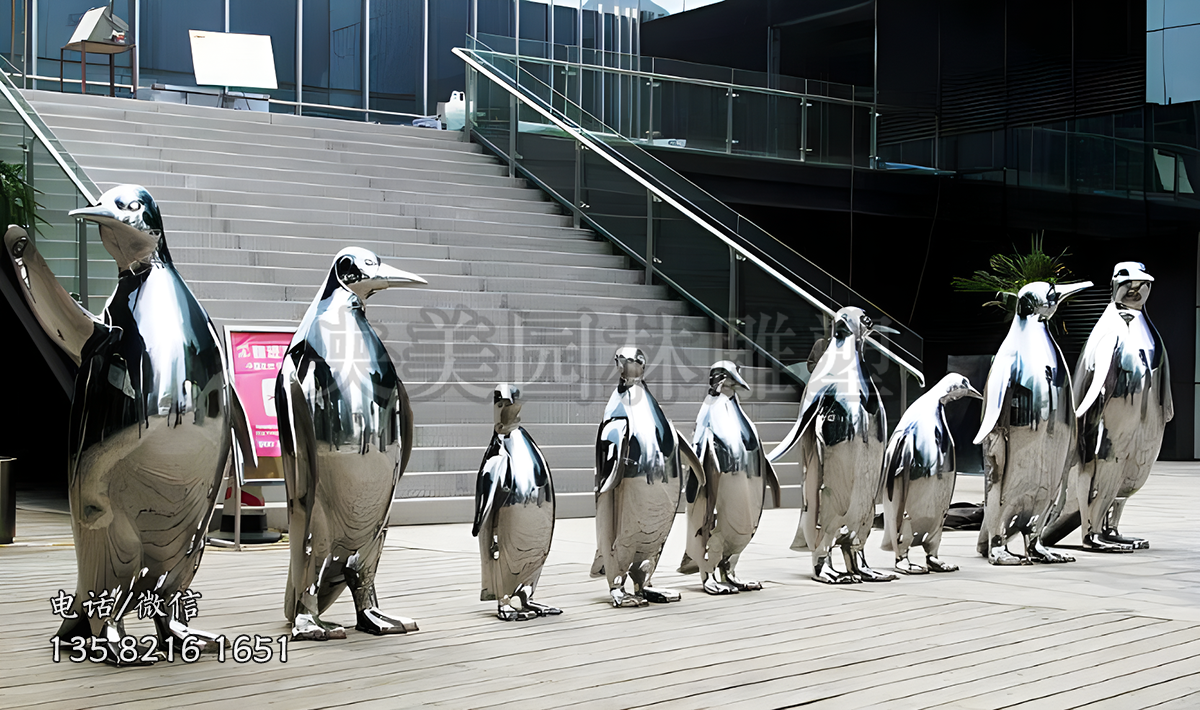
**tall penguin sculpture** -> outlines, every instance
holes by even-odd
[[[620,373],[619,383],[607,404],[596,442],[596,527],[598,551],[592,569],[592,576],[607,576],[612,607],[635,606],[680,601],[678,591],[652,587],[651,581],[674,520],[680,497],[684,466],[688,467],[704,483],[704,471],[694,453],[665,415],[643,380],[647,357],[636,347],[621,347],[613,357]],[[624,589],[626,576],[633,581],[632,595]]]
[[[767,489],[771,490],[776,508],[780,505],[780,485],[754,425],[741,408],[737,391],[749,392],[750,388],[741,375],[739,366],[731,361],[718,361],[710,369],[708,394],[697,416],[692,445],[703,468],[703,478],[690,472],[685,487],[687,506],[688,535],[686,552],[679,571],[683,573],[700,572],[704,590],[710,594],[725,594],[762,589],[761,583],[736,577],[736,567],[740,554],[750,542],[759,524]]]
[[[965,377],[952,371],[909,406],[889,439],[883,463],[885,534],[883,547],[895,553],[895,570],[907,574],[954,571],[959,568],[938,558],[945,517],[951,503],[957,475],[955,446],[944,411],[946,405],[963,397],[983,398]],[[926,553],[926,565],[921,565],[908,559],[912,545],[920,545]]]
[[[895,580],[897,575],[872,570],[867,564],[863,548],[874,519],[874,506],[882,481],[881,467],[887,431],[886,414],[877,388],[862,367],[862,350],[871,331],[896,332],[889,328],[874,326],[870,318],[858,307],[844,307],[835,313],[828,346],[816,363],[802,397],[799,418],[785,439],[767,457],[774,463],[799,443],[804,474],[804,503],[793,549],[802,549],[806,545],[812,550],[813,580],[831,584]],[[833,547],[841,548],[847,571],[836,570],[829,558]]]
[[[973,443],[983,445],[985,476],[985,506],[978,550],[992,565],[1071,562],[1073,557],[1047,549],[1038,538],[1052,511],[1052,506],[1063,490],[1076,445],[1076,422],[1070,377],[1061,353],[1046,324],[1066,299],[1093,284],[1086,282],[1066,285],[1035,282],[1023,286],[1017,294],[1015,317],[989,371],[984,393],[983,420]],[[1007,549],[1008,540],[1017,533],[1023,535],[1025,556],[1017,556]]]
[[[503,620],[527,620],[540,616],[561,614],[561,609],[531,601],[550,550],[555,520],[555,497],[550,468],[534,440],[520,424],[521,403],[519,388],[502,382],[493,391],[494,430],[477,478],[475,513],[472,534],[479,539],[482,584],[481,601],[496,600],[498,605],[497,616]]]
[[[230,410],[237,411],[242,445],[248,445],[244,414],[227,384],[220,341],[207,315],[172,264],[158,206],[144,187],[124,184],[102,194],[97,205],[69,213],[99,225],[100,239],[119,267],[118,284],[99,319],[84,309],[61,287],[25,230],[11,226],[3,239],[28,305],[47,334],[79,367],[70,411],[68,488],[78,573],[77,591],[58,633],[59,638],[98,637],[109,647],[109,660],[119,659],[117,645],[124,633],[124,616],[145,599],[177,600],[188,590],[200,562],[230,446]],[[215,637],[188,626],[185,605],[175,603],[165,616],[153,617],[162,647],[172,636],[176,645],[189,636],[204,643]],[[82,606],[103,596],[117,603],[94,605],[106,613],[87,615]]]
[[[1043,530],[1042,539],[1047,545],[1058,542],[1077,526],[1081,528],[1083,548],[1103,552],[1126,552],[1150,546],[1145,539],[1121,536],[1117,528],[1126,500],[1146,483],[1161,446],[1165,426],[1173,417],[1168,360],[1164,342],[1144,310],[1154,279],[1139,262],[1122,262],[1115,265],[1111,281],[1112,299],[1091,333],[1076,368],[1074,384],[1080,441],[1080,461],[1070,474],[1067,492],[1060,515]]]
[[[276,401],[288,502],[290,562],[284,612],[293,625],[292,636],[299,641],[345,638],[345,628],[320,618],[348,585],[353,596],[357,629],[375,635],[416,631],[418,626],[410,619],[388,615],[379,609],[374,581],[384,541],[394,492],[412,449],[413,417],[406,392],[383,343],[365,317],[365,299],[383,289],[427,283],[423,278],[382,264],[377,254],[352,246],[339,252],[290,344],[276,382]]]

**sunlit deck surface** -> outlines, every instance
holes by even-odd
[[[715,598],[702,593],[698,578],[675,573],[684,545],[684,517],[679,516],[655,581],[683,591],[683,602],[640,609],[612,609],[602,580],[587,577],[595,545],[592,519],[559,521],[552,554],[536,598],[565,609],[562,616],[507,624],[494,618],[494,602],[480,602],[478,554],[468,524],[391,528],[380,570],[381,608],[417,619],[421,631],[406,636],[372,637],[348,628],[347,640],[292,644],[287,663],[239,664],[205,655],[197,662],[120,669],[94,664],[52,663],[50,639],[59,624],[48,599],[75,584],[75,563],[67,516],[26,497],[19,513],[18,544],[0,548],[0,660],[0,707],[153,709],[190,707],[283,708],[520,707],[674,708],[883,707],[1200,708],[1200,464],[1162,464],[1126,508],[1123,532],[1150,538],[1152,549],[1120,556],[1080,553],[1069,565],[993,568],[974,553],[976,532],[946,532],[942,557],[962,565],[960,572],[833,588],[808,580],[809,555],[789,551],[798,511],[768,509],[753,545],[743,554],[738,572],[765,582],[763,591]],[[203,594],[195,626],[218,633],[278,636],[288,631],[281,608],[288,563],[286,543],[240,552],[210,547],[192,587]],[[878,569],[891,567],[876,530],[868,544],[869,559]],[[981,479],[960,477],[958,500],[981,500]],[[355,613],[345,593],[326,618],[352,624]],[[146,634],[150,624],[133,620],[128,630]]]

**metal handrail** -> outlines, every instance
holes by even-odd
[[[96,186],[89,180],[85,181],[65,159],[52,138],[31,118],[30,113],[26,108],[27,104],[6,72],[0,71],[3,78],[0,82],[0,92],[21,118],[26,126],[43,146],[91,206],[97,204],[99,195]]]
[[[534,100],[525,95],[517,82],[496,72],[473,56],[472,50],[454,47],[451,51],[469,66],[487,77],[522,103],[535,111],[581,144],[595,153],[696,224],[715,236],[740,255],[769,274],[790,291],[831,318],[836,313],[818,298],[727,235],[713,223],[714,219],[703,217],[689,206],[615,157],[590,136],[590,132],[564,116],[560,117],[554,109],[543,106],[540,100]],[[876,339],[867,338],[867,342],[911,374],[924,386],[923,373]],[[713,317],[745,337],[729,320],[704,308]],[[673,283],[677,290],[686,291]],[[771,360],[779,361],[771,355]]]

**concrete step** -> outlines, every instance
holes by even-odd
[[[414,447],[441,448],[454,445],[470,446],[470,442],[477,442],[477,450],[481,456],[490,441],[493,430],[493,423],[483,421],[466,424],[431,424],[418,422],[414,428]],[[540,444],[543,440],[561,445],[579,445],[594,447],[602,411],[598,410],[595,422],[567,423],[530,423],[522,421],[522,425],[533,439]],[[760,438],[773,444],[783,439],[794,422],[794,418],[782,421],[754,421]],[[688,441],[692,441],[694,417],[674,422],[678,430]],[[522,410],[535,408],[539,403],[526,401]],[[490,410],[490,405],[485,403],[480,405]]]
[[[586,231],[578,237],[566,234],[541,236],[511,235],[500,229],[487,233],[475,231],[433,231],[422,228],[389,228],[348,225],[337,227],[301,223],[275,224],[245,220],[239,220],[236,225],[226,220],[210,220],[209,224],[200,224],[198,218],[182,218],[179,226],[164,216],[169,244],[206,248],[232,248],[293,251],[307,249],[332,256],[348,245],[370,249],[382,257],[411,255],[420,256],[431,253],[416,247],[427,246],[484,248],[497,251],[511,249],[537,254],[545,252],[604,255],[612,255],[611,243],[587,239]],[[467,229],[491,229],[492,225],[465,223]]]
[[[323,176],[275,171],[271,181],[234,175],[210,175],[148,170],[132,171],[107,167],[88,168],[88,175],[99,185],[106,188],[134,180],[154,192],[154,187],[165,186],[203,190],[218,190],[253,195],[321,196],[420,203],[428,202],[440,204],[447,199],[471,204],[488,205],[481,200],[499,200],[515,209],[529,208],[544,212],[548,207],[558,210],[558,205],[549,201],[542,193],[522,187],[500,187],[456,184],[449,188],[426,180],[375,178],[365,176],[341,175],[335,183],[321,181]]]
[[[547,268],[561,266],[635,273],[639,276],[630,282],[639,283],[644,277],[644,271],[627,269],[628,258],[608,253],[583,253],[539,251],[515,249],[499,250],[473,246],[455,246],[373,241],[356,241],[355,245],[371,249],[390,263],[399,260],[425,263],[436,260],[445,264],[442,270],[434,269],[429,273],[450,273],[477,270],[538,267],[540,262]],[[243,263],[286,266],[294,263],[297,258],[312,259],[328,268],[337,252],[329,250],[337,245],[338,249],[348,244],[328,241],[310,245],[302,238],[296,238],[291,246],[301,248],[312,246],[314,251],[254,249],[254,239],[247,235],[234,235],[238,242],[248,246],[222,247],[190,244],[188,237],[169,238],[171,252],[178,266],[191,263],[203,263],[203,254],[214,254],[214,263]],[[195,235],[196,240],[208,241],[208,237]]]
[[[550,422],[584,422],[599,423],[599,415],[603,410],[603,402],[598,400],[584,404],[569,402],[544,402],[529,412],[522,410],[522,421],[531,424]],[[426,423],[467,423],[476,422],[480,419],[481,402],[427,401],[413,401],[414,416]],[[747,407],[747,413],[752,419],[781,420],[791,417],[794,422],[799,404],[791,402],[769,402]],[[684,421],[693,422],[698,406],[694,401],[694,395],[681,402],[659,400],[666,417],[672,421]],[[539,445],[553,442],[539,441]]]
[[[220,277],[238,281],[282,282],[276,272],[280,270],[298,272],[298,282],[318,284],[330,269],[333,256],[325,253],[252,251],[244,249],[201,249],[173,244],[170,248],[175,264],[186,279],[212,280]],[[601,282],[615,284],[640,284],[644,279],[644,271],[624,268],[618,260],[612,266],[558,265],[497,261],[421,258],[406,255],[403,259],[405,270],[425,276],[437,274],[536,280],[540,277],[575,282]],[[243,275],[255,271],[257,276]]]

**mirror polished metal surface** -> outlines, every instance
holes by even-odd
[[[799,443],[804,474],[804,499],[798,530],[791,549],[812,549],[813,580],[833,584],[895,580],[894,574],[875,571],[867,565],[863,549],[874,520],[875,502],[882,483],[881,465],[885,449],[886,414],[877,388],[862,367],[862,350],[874,324],[860,308],[845,307],[835,314],[827,347],[819,357],[801,399],[800,414],[790,433],[767,457],[774,463]],[[833,547],[840,547],[847,570],[836,570],[829,555]]]
[[[1161,447],[1165,426],[1173,417],[1168,358],[1163,341],[1144,309],[1154,280],[1139,262],[1122,262],[1115,265],[1111,282],[1112,299],[1090,334],[1075,371],[1074,389],[1080,441],[1080,460],[1071,470],[1060,514],[1043,532],[1042,540],[1051,545],[1080,526],[1083,548],[1102,552],[1126,552],[1150,546],[1145,539],[1121,536],[1117,526],[1126,499],[1145,484]]]
[[[227,389],[221,343],[208,317],[174,267],[166,243],[161,215],[153,198],[139,185],[122,185],[103,194],[96,206],[75,210],[70,214],[98,224],[103,245],[120,267],[117,286],[100,319],[83,310],[59,284],[23,228],[11,227],[3,239],[29,306],[50,337],[79,364],[69,419],[69,497],[78,571],[74,604],[58,632],[59,638],[100,637],[113,648],[124,635],[124,615],[148,594],[166,601],[187,590],[199,565],[230,445],[231,389]],[[176,603],[169,614],[153,616],[160,639],[193,637],[205,642],[213,636],[188,626],[184,606]],[[89,616],[81,605],[103,595],[118,599],[105,613]]]
[[[612,606],[644,606],[651,602],[660,603],[678,601],[681,595],[676,591],[651,586],[651,580],[672,525],[679,502],[684,464],[703,480],[703,470],[690,447],[678,435],[642,379],[647,361],[643,352],[633,347],[621,347],[613,358],[620,372],[620,380],[606,407],[596,440],[596,511],[597,553],[591,572],[593,576],[607,576]],[[631,594],[624,589],[626,576],[634,582]]]
[[[973,443],[983,445],[985,476],[985,507],[978,549],[994,565],[1071,562],[1075,558],[1049,549],[1038,539],[1042,528],[1053,515],[1052,506],[1063,493],[1068,468],[1074,460],[1077,438],[1070,375],[1059,349],[1046,326],[1064,300],[1093,284],[1087,282],[1065,285],[1034,282],[1019,289],[1015,317],[991,367],[984,392],[983,419]],[[1024,555],[1016,555],[1007,549],[1008,540],[1019,533],[1024,538]]]
[[[704,469],[702,478],[693,473],[688,474],[685,487],[689,538],[679,571],[685,573],[700,572],[705,592],[712,594],[726,594],[762,589],[760,582],[737,578],[736,567],[739,556],[752,539],[760,520],[767,488],[772,491],[775,505],[780,506],[780,486],[754,425],[741,409],[737,391],[750,392],[737,364],[729,361],[718,361],[710,369],[708,394],[698,414],[693,439],[696,455]]]
[[[500,383],[493,392],[494,432],[478,473],[473,534],[479,539],[482,587],[480,601],[496,600],[498,605],[497,617],[503,620],[526,620],[540,616],[561,614],[560,609],[531,601],[550,549],[555,521],[555,499],[551,471],[541,451],[526,430],[519,425],[521,405],[520,390],[511,384]]]
[[[945,517],[951,503],[957,474],[955,446],[943,409],[949,403],[965,397],[982,398],[982,394],[973,388],[967,378],[957,373],[949,373],[909,406],[889,439],[883,463],[885,535],[883,548],[895,552],[895,570],[907,574],[956,571],[958,567],[942,560],[938,557]],[[910,547],[921,546],[927,555],[923,565],[909,559]]]
[[[382,264],[376,254],[353,246],[340,251],[291,342],[276,382],[276,400],[288,502],[290,553],[289,579],[285,596],[285,615],[293,623],[292,638],[315,640],[345,637],[344,627],[321,618],[346,587],[350,588],[356,611],[356,629],[376,635],[418,630],[413,620],[387,614],[378,608],[374,579],[386,533],[394,492],[412,449],[413,417],[406,392],[384,345],[366,318],[365,299],[386,288],[426,284],[423,278]]]

